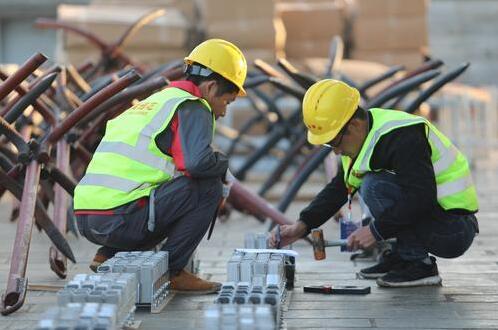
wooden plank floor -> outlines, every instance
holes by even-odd
[[[498,171],[493,169],[479,171],[475,176],[480,196],[481,210],[479,217],[481,232],[468,252],[462,257],[455,259],[438,259],[438,265],[443,281],[443,287],[396,289],[378,288],[374,282],[356,279],[356,272],[363,267],[370,265],[373,261],[351,262],[348,254],[331,249],[327,249],[327,259],[319,262],[313,260],[311,247],[302,241],[293,246],[300,254],[297,263],[297,286],[293,293],[289,309],[284,312],[284,327],[291,329],[341,329],[345,328],[368,329],[498,329],[498,228]],[[265,231],[266,226],[249,217],[234,213],[228,223],[218,223],[211,241],[203,241],[198,251],[203,273],[207,278],[222,281],[226,278],[225,270],[226,262],[234,248],[243,246],[244,233]],[[214,295],[202,296],[176,295],[161,314],[150,314],[138,312],[136,318],[142,320],[141,329],[202,329],[202,308],[213,301]],[[43,310],[56,303],[55,293],[29,291],[26,302],[21,310],[7,317],[0,316],[0,329],[33,329]],[[49,270],[47,253],[49,244],[45,236],[34,230],[28,272],[30,284],[64,284]],[[11,247],[16,227],[8,221],[10,205],[5,199],[0,205],[0,290],[4,290],[9,269]],[[363,296],[341,296],[306,294],[302,292],[302,285],[343,284],[371,285],[373,293]],[[70,266],[69,278],[78,273],[89,272],[88,263],[97,247],[84,240],[70,237],[70,241],[79,263]],[[296,218],[300,210],[307,203],[299,202],[292,206],[288,213],[292,220]],[[332,238],[337,233],[338,225],[331,222],[325,227],[325,237]],[[309,191],[319,191],[321,185],[315,184]]]

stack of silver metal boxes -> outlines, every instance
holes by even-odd
[[[137,278],[135,274],[116,274],[110,273],[108,274],[96,274],[92,275],[82,274],[78,274],[70,281],[65,285],[64,289],[60,290],[57,294],[58,306],[63,307],[70,303],[103,303],[116,305],[116,317],[118,325],[126,325],[133,321],[137,291]]]
[[[276,305],[282,300],[285,288],[284,255],[277,253],[255,253],[239,252],[235,251],[227,264],[227,283],[224,284],[217,299],[217,303],[235,303],[239,304],[252,303],[265,303],[275,302],[271,305]]]
[[[275,312],[273,306],[265,305],[223,305],[215,304],[207,307],[204,311],[204,329],[209,330],[218,329],[229,330],[227,329],[260,330],[272,330],[276,329]]]
[[[256,285],[252,285],[247,282],[240,282],[236,283],[228,282],[223,284],[219,294],[216,300],[216,303],[223,304],[268,304],[274,306],[278,306],[283,300],[284,289],[279,285],[270,284],[266,286]]]
[[[268,243],[269,237],[269,233],[267,232],[265,233],[247,233],[245,234],[244,243],[244,247],[247,249],[265,249],[269,248]]]
[[[245,236],[244,245],[247,250],[236,250],[231,257],[227,264],[227,281],[222,286],[213,306],[207,306],[204,310],[204,319],[205,329],[277,329],[280,325],[282,306],[287,294],[286,288],[292,288],[294,284],[295,258],[282,252],[267,250],[269,233],[254,234],[250,233]]]
[[[116,318],[117,310],[117,305],[113,304],[89,303],[69,303],[63,306],[52,307],[43,315],[35,330],[113,330],[117,329],[119,323]]]
[[[134,251],[132,252],[119,252],[112,258],[108,260],[98,267],[98,273],[131,273],[137,275],[138,288],[136,304],[140,307],[150,307],[152,313],[160,311],[166,302],[166,298],[169,292],[169,282],[168,253],[164,251],[155,252],[151,251]]]

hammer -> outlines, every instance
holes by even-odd
[[[322,229],[313,229],[311,232],[312,239],[312,243],[314,255],[315,260],[322,260],[326,258],[325,247],[332,247],[347,246],[347,240],[343,239],[331,241],[324,240],[323,231]]]

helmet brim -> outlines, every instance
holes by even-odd
[[[247,93],[243,87],[239,86],[238,85],[239,89],[238,95],[239,97],[243,97],[247,96]]]
[[[310,144],[315,145],[322,145],[331,141],[335,138],[340,131],[340,129],[338,130],[330,131],[326,133],[318,135],[317,134],[313,134],[312,132],[308,130],[307,135],[307,139]]]

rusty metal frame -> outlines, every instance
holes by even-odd
[[[128,86],[141,77],[135,71],[130,73],[98,92],[70,114],[50,132],[46,136],[42,141],[41,146],[34,142],[30,143],[30,160],[27,166],[22,195],[19,219],[17,227],[16,238],[12,251],[11,264],[6,291],[2,298],[2,307],[1,314],[7,315],[19,309],[24,303],[28,280],[26,277],[26,272],[34,215],[36,207],[38,185],[40,179],[41,163],[47,163],[49,159],[50,146],[58,141],[80,120],[99,104]],[[60,161],[65,160],[61,158],[67,157],[61,147]],[[7,130],[12,128],[8,126],[4,126]],[[56,255],[53,262],[57,262]],[[7,175],[5,179],[9,180]],[[58,233],[57,227],[54,227]]]

